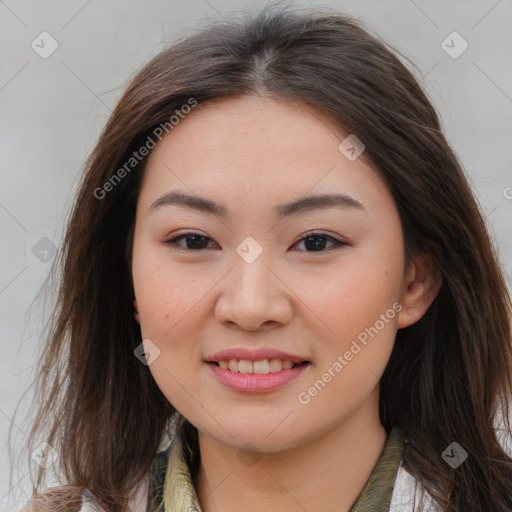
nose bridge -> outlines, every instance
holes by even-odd
[[[291,307],[286,296],[286,288],[276,276],[278,272],[270,249],[265,249],[253,239],[244,241],[237,247],[233,262],[233,267],[224,286],[223,292],[217,305],[216,312],[219,321],[229,321],[234,322],[246,329],[255,330],[262,324],[269,321],[286,322],[291,312]]]
[[[238,300],[248,303],[268,300],[269,296],[275,288],[275,283],[270,282],[276,278],[269,269],[273,266],[272,255],[270,249],[265,249],[251,237],[247,237],[250,238],[245,240],[237,247],[234,262],[234,266],[230,286],[233,293],[238,296]]]

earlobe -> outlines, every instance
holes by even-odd
[[[140,325],[140,316],[138,310],[137,302],[135,298],[133,300],[133,311],[134,317],[137,323]]]
[[[403,328],[413,324],[422,318],[436,297],[442,285],[442,277],[431,261],[427,256],[422,256],[419,260],[411,263],[407,271],[401,299],[402,309],[398,315],[397,328]]]

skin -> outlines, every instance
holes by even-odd
[[[395,203],[383,178],[363,155],[351,162],[337,148],[346,135],[319,111],[301,103],[247,95],[241,98],[219,99],[198,105],[151,151],[137,204],[132,267],[137,310],[143,339],[150,339],[161,352],[149,368],[163,394],[199,431],[201,465],[194,482],[204,512],[223,511],[261,511],[348,510],[364,487],[388,438],[378,416],[379,382],[393,347],[396,331],[421,319],[439,291],[440,283],[427,257],[405,267],[402,226]],[[224,348],[241,347],[273,347],[302,356],[312,364],[295,379],[270,393],[246,393],[229,389],[212,375],[204,360]],[[402,308],[307,405],[299,402],[298,393],[307,391],[350,346],[354,339],[398,302]],[[280,219],[273,214],[273,207],[314,193],[346,192],[361,202],[365,208],[323,208]],[[150,205],[171,189],[202,196],[224,204],[230,214],[226,218],[170,204],[148,212]],[[349,244],[337,246],[320,237],[326,248],[316,250],[299,239],[314,229]],[[235,250],[248,235],[255,239],[264,252],[249,264]],[[206,236],[201,250],[185,239],[168,246],[164,241],[189,231]],[[248,464],[239,456],[241,448],[254,454],[256,463]]]

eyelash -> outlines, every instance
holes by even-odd
[[[331,249],[336,248],[342,246],[348,246],[349,244],[327,234],[322,232],[315,231],[311,231],[304,234],[305,235],[294,244],[295,245],[309,238],[325,238],[334,243],[334,245],[327,249],[323,249],[318,251],[301,251],[304,252],[314,253],[319,252],[325,252]],[[192,232],[188,232],[179,235],[163,242],[169,246],[178,246],[177,242],[183,238],[191,236],[203,237],[201,238],[212,240],[210,237],[197,233]],[[186,251],[199,252],[205,250],[204,248],[198,249],[191,249],[184,247],[179,246],[175,247]]]

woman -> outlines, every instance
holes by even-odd
[[[437,115],[419,85],[390,49],[351,19],[337,14],[273,9],[249,19],[216,24],[174,44],[141,69],[121,98],[89,159],[65,239],[59,306],[46,346],[40,374],[41,407],[30,438],[42,437],[57,452],[66,486],[39,493],[45,470],[40,469],[29,510],[88,510],[94,503],[107,511],[234,510],[275,510],[512,511],[512,476],[508,403],[511,392],[510,298],[482,216],[459,163],[441,131]]]

